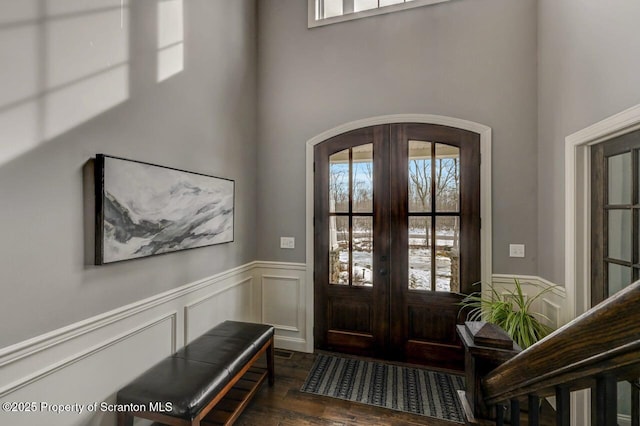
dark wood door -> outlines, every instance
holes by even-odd
[[[472,284],[480,280],[480,178],[479,135],[451,127],[420,124],[398,124],[364,128],[335,137],[315,146],[315,341],[318,348],[455,368],[462,368],[463,354],[455,329],[458,317],[460,294],[470,292]]]
[[[379,354],[388,344],[389,303],[388,298],[389,212],[387,192],[389,163],[385,159],[388,155],[388,132],[385,125],[356,130],[330,139],[315,147],[314,273],[315,277],[315,343],[317,347],[367,355]]]
[[[391,125],[393,145],[390,158],[392,166],[391,181],[391,231],[393,236],[391,250],[394,262],[390,292],[391,326],[391,344],[395,349],[399,358],[407,361],[452,367],[463,367],[463,350],[454,326],[462,320],[459,315],[461,295],[473,291],[472,285],[480,280],[480,170],[479,135],[468,131],[442,126],[418,124]]]
[[[591,152],[591,301],[593,307],[640,279],[640,131],[635,131],[593,146]],[[628,401],[632,401],[632,390],[629,382],[619,382],[617,386],[618,402],[618,414],[629,417],[632,413]]]
[[[592,191],[591,198],[592,215],[591,238],[592,273],[591,278],[591,301],[593,306],[611,296],[640,278],[640,131],[634,131],[592,147],[591,156]]]

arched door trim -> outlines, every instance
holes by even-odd
[[[453,117],[425,114],[394,114],[374,117],[353,121],[338,126],[321,133],[306,142],[306,211],[306,284],[305,289],[306,331],[306,352],[313,352],[313,320],[314,316],[313,285],[314,236],[313,232],[314,198],[314,190],[313,159],[314,146],[330,138],[352,130],[376,125],[400,123],[418,123],[442,125],[471,131],[480,134],[481,166],[481,193],[480,197],[482,226],[481,231],[481,255],[482,283],[490,283],[492,275],[492,251],[491,188],[491,128],[481,124]]]

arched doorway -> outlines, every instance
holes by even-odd
[[[410,123],[376,125],[353,130],[334,136],[314,146],[314,335],[316,347],[366,355],[457,368],[462,367],[462,353],[455,329],[458,317],[460,294],[472,291],[472,284],[481,280],[481,240],[480,221],[481,201],[480,134],[469,130],[436,124]]]

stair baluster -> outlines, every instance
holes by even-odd
[[[617,424],[617,381],[615,376],[611,375],[605,375],[596,378],[594,401],[595,410],[593,410],[592,419],[592,424],[595,426],[608,426]]]
[[[520,405],[519,400],[514,398],[515,399],[511,399],[510,404],[510,409],[511,413],[510,417],[511,421],[511,426],[520,426]]]
[[[569,387],[564,385],[556,386],[556,426],[570,426],[570,391]]]
[[[632,400],[631,407],[631,416],[632,420],[631,426],[640,426],[640,379],[633,380],[635,381],[630,381],[632,390],[631,395]]]
[[[500,404],[499,404],[497,405],[496,406],[496,426],[504,426],[504,415],[506,408],[507,407]]]
[[[539,426],[540,416],[539,407],[540,409],[540,400],[538,396],[534,394],[528,394],[528,426]]]

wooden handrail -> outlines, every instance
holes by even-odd
[[[619,380],[631,380],[640,377],[640,280],[606,300],[500,366],[486,376],[483,381],[484,396],[486,403],[491,405],[532,394],[543,396],[554,394],[556,386],[567,386],[571,391],[590,387],[594,382],[595,377],[614,376]]]

